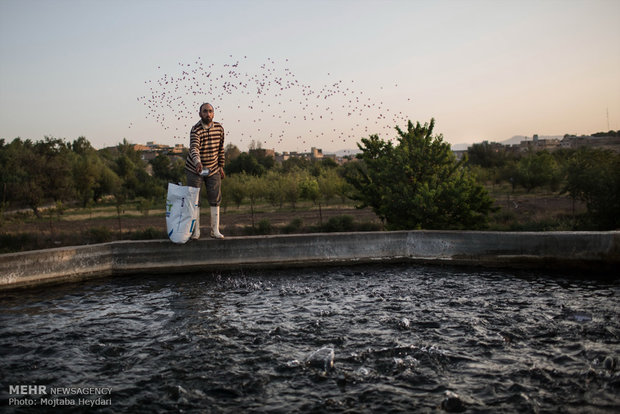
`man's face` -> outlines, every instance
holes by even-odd
[[[199,115],[200,115],[201,119],[205,124],[209,124],[213,121],[214,115],[214,109],[210,104],[206,104],[201,107]]]

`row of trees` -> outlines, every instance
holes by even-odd
[[[620,209],[620,155],[608,151],[587,149],[512,154],[488,143],[476,144],[468,150],[468,156],[458,161],[442,136],[433,134],[434,120],[424,125],[409,122],[405,131],[397,127],[397,142],[384,141],[375,135],[360,140],[358,160],[339,166],[332,160],[312,161],[300,158],[292,158],[280,164],[256,147],[246,154],[230,144],[227,148],[227,178],[223,183],[223,202],[227,207],[248,202],[253,212],[258,202],[266,202],[276,207],[293,206],[302,199],[315,202],[321,215],[323,206],[337,197],[356,201],[358,207],[371,207],[389,229],[473,229],[485,227],[489,215],[494,209],[492,200],[483,184],[509,182],[513,188],[520,186],[529,191],[544,185],[554,192],[563,192],[586,203],[593,226],[600,229],[620,228],[617,213]],[[41,206],[51,204],[61,205],[75,203],[87,207],[107,198],[115,202],[119,211],[126,202],[138,200],[138,205],[144,210],[163,204],[167,182],[184,182],[184,157],[171,158],[162,154],[147,164],[126,140],[113,149],[95,151],[86,138],[81,137],[70,143],[60,139],[47,137],[39,142],[17,139],[9,143],[0,140],[0,197],[2,209],[29,207],[39,216]]]
[[[185,182],[184,156],[173,158],[161,154],[147,164],[126,140],[113,149],[95,150],[85,137],[81,137],[71,143],[59,139],[47,137],[43,141],[34,142],[18,138],[7,144],[0,139],[0,196],[3,211],[7,208],[30,208],[38,217],[42,206],[51,204],[56,205],[77,204],[83,207],[88,207],[107,198],[114,201],[119,208],[125,203],[137,200],[144,210],[163,203],[168,182]],[[336,196],[344,198],[346,193],[346,183],[337,170],[337,164],[331,160],[315,162],[293,158],[276,167],[273,157],[258,157],[240,152],[234,145],[228,145],[227,152],[228,163],[226,170],[228,177],[223,184],[223,203],[237,206],[248,200],[253,210],[257,202],[264,201],[281,208],[286,202],[294,207],[301,199],[312,200],[320,207]]]
[[[515,153],[493,144],[482,143],[474,145],[468,149],[469,163],[481,181],[493,184],[510,183],[513,189],[519,186],[529,192],[537,188],[546,188],[550,191],[567,194],[575,200],[585,201],[588,212],[588,218],[593,226],[600,229],[615,229],[620,227],[620,219],[618,213],[620,209],[620,154],[610,150],[585,147],[574,149],[561,149],[551,152],[545,151],[531,151],[524,153]]]
[[[322,225],[322,208],[335,200],[345,202],[350,191],[350,187],[341,175],[342,169],[321,167],[315,164],[315,175],[311,170],[303,169],[284,170],[280,168],[271,170],[262,175],[252,175],[244,172],[228,175],[223,185],[223,202],[225,207],[233,203],[237,208],[245,201],[249,202],[252,215],[252,225],[254,225],[254,213],[256,205],[263,201],[277,208],[281,208],[287,205],[294,209],[300,200],[310,200],[318,207],[320,221]]]
[[[178,180],[182,172],[182,165],[174,164],[165,156],[158,157],[152,164],[154,175],[147,174],[146,164],[130,144],[125,141],[112,150],[95,150],[85,137],[81,137],[71,143],[66,142],[61,139],[47,137],[41,141],[22,140],[18,138],[7,144],[0,139],[0,198],[2,202],[2,209],[29,207],[38,217],[42,206],[52,203],[58,205],[77,203],[84,207],[90,206],[108,196],[112,196],[119,206],[128,201],[137,199],[154,200],[163,198],[166,180]]]

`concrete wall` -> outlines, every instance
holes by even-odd
[[[168,273],[242,268],[308,266],[406,261],[416,263],[426,263],[480,266],[586,270],[590,272],[612,272],[620,267],[620,232],[510,232],[416,231],[374,232],[232,237],[223,240],[205,239],[178,246],[166,240],[136,241],[121,241],[95,245],[60,248],[0,255],[0,290],[114,275]]]

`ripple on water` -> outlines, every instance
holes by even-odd
[[[384,265],[346,268],[304,269],[143,278],[121,278],[5,294],[0,303],[0,365],[5,384],[47,384],[53,386],[112,386],[113,412],[212,411],[244,410],[250,412],[422,412],[581,411],[616,412],[620,404],[618,358],[620,354],[619,282],[569,279],[532,274],[427,267]]]

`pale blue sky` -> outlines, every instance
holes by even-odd
[[[451,144],[506,140],[515,135],[585,134],[620,127],[620,0],[374,1],[162,1],[0,0],[0,138],[42,139],[45,135],[71,140],[84,135],[98,148],[123,141],[189,145],[189,128],[198,120],[196,104],[211,101],[227,132],[227,141],[245,150],[252,138],[277,151],[306,151],[313,145],[327,152],[354,147],[361,138],[376,132],[386,139],[394,137],[394,125],[404,127],[406,119],[424,122],[436,118],[436,130]]]

